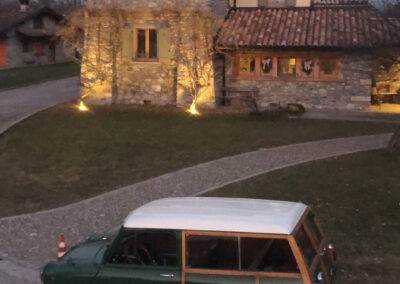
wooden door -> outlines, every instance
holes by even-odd
[[[4,39],[0,39],[0,67],[7,66],[7,62],[6,47],[6,40]]]

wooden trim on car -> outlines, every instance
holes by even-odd
[[[185,258],[186,252],[186,244],[185,231],[182,231],[181,241],[182,245],[181,250],[182,248],[181,263],[182,267],[181,272],[181,284],[183,284],[185,283],[185,279],[186,263],[186,256]]]
[[[328,274],[324,263],[322,258],[321,254],[323,251],[324,247],[324,243],[322,241],[320,246],[318,246],[312,233],[308,227],[305,221],[303,219],[304,229],[317,255],[316,258],[319,260],[321,269],[324,276],[324,280],[326,281],[326,284],[330,284],[330,279]]]
[[[310,276],[308,268],[306,264],[305,263],[304,258],[297,244],[293,235],[292,234],[288,240],[291,248],[294,254],[294,256],[299,267],[300,272],[303,280],[304,280],[304,284],[311,284]]]
[[[199,269],[187,268],[186,268],[185,272],[189,273],[198,274],[203,274],[224,275],[247,276],[262,277],[271,277],[286,278],[301,279],[301,274],[299,273],[293,273],[273,272],[251,271],[226,270]]]
[[[232,232],[228,232],[208,231],[199,231],[191,230],[189,231],[185,231],[185,236],[192,235],[197,235],[204,236],[202,235],[213,236],[234,237],[241,237],[260,238],[265,238],[284,239],[288,239],[289,235],[277,234],[254,233],[250,233]]]

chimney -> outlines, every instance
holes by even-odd
[[[29,0],[19,0],[20,6],[20,12],[26,12],[28,10],[29,6]]]

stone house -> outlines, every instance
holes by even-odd
[[[53,37],[58,24],[64,17],[50,8],[45,6],[40,6],[34,3],[29,3],[29,0],[16,0],[0,10],[0,68],[4,68],[21,66],[33,64],[43,64],[60,62],[64,62],[71,59],[64,53],[61,43]]]
[[[181,0],[152,0],[148,1],[134,0],[121,1],[95,0],[86,2],[87,18],[85,30],[85,40],[81,73],[82,95],[86,103],[103,104],[117,103],[128,104],[187,105],[192,100],[183,87],[187,81],[187,70],[178,55],[196,56],[193,52],[196,48],[190,40],[182,44],[182,39],[191,39],[199,28],[192,25],[196,11],[211,11],[222,19],[226,15],[227,7],[227,1]],[[208,87],[204,91],[198,103],[208,107],[215,107],[215,99],[213,77]],[[211,34],[206,36],[211,45],[206,49],[212,49],[213,39]],[[212,60],[208,60],[207,64],[212,72]],[[110,34],[115,35],[110,38]]]
[[[276,105],[284,106],[290,103],[301,103],[307,108],[366,109],[371,103],[373,52],[377,49],[391,48],[400,44],[400,36],[397,29],[366,1],[346,0],[223,0],[189,0],[184,2],[186,7],[202,5],[224,21],[215,34],[214,48],[222,53],[215,55],[209,64],[213,69],[214,80],[209,84],[206,94],[197,102],[204,107],[213,107],[231,102],[234,96],[239,97],[249,93],[256,93],[257,104],[263,109]],[[194,29],[188,24],[184,30],[179,29],[191,16],[189,11],[184,17],[176,17],[174,13],[162,11],[162,5],[174,5],[180,0],[147,0],[139,13],[133,13],[140,0],[117,1],[93,0],[91,4],[94,10],[100,3],[107,3],[124,10],[123,29],[115,64],[110,60],[105,60],[103,66],[109,66],[108,70],[114,71],[107,82],[98,83],[89,66],[99,61],[99,51],[110,49],[98,36],[109,34],[105,20],[88,14],[82,71],[82,79],[89,87],[84,100],[91,103],[124,103],[170,105],[190,105],[190,99],[180,87],[179,82],[185,81],[185,71],[180,67],[177,55],[177,34],[182,33],[189,38]],[[169,75],[162,71],[162,65],[165,61],[173,67]]]

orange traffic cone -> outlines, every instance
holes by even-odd
[[[57,260],[60,260],[66,252],[65,240],[64,235],[60,235],[58,250]]]

